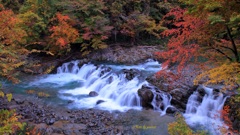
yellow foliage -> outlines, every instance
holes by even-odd
[[[1,90],[0,92],[0,97],[3,98],[4,96],[4,94]]]
[[[10,103],[12,99],[12,94],[10,93],[8,94],[6,94],[7,99]]]
[[[36,92],[33,90],[27,90],[26,93],[29,94],[34,94]]]
[[[3,135],[13,134],[18,130],[22,130],[24,127],[25,125],[26,124],[18,121],[19,116],[17,116],[14,110],[0,110],[0,134]]]
[[[184,120],[184,118],[181,114],[177,114],[176,117],[177,118],[176,121],[169,124],[168,125],[168,133],[171,135],[205,135],[206,133],[202,131],[200,132],[194,133],[194,131],[190,129],[190,128],[186,123]]]
[[[47,93],[41,92],[39,92],[37,93],[38,97],[48,97],[51,96]]]
[[[52,71],[54,71],[52,70],[56,67],[55,66],[51,66],[45,70],[44,73],[44,74],[48,74]]]
[[[11,93],[7,93],[9,94],[6,94],[7,99],[10,103],[12,99],[12,94]],[[0,91],[0,98],[4,98],[5,96],[4,92],[2,91]]]
[[[226,90],[226,88],[231,89],[238,84],[239,86],[240,77],[239,79],[240,71],[240,63],[235,62],[233,63],[229,63],[231,64],[226,63],[220,66],[214,68],[208,71],[204,72],[196,77],[194,81],[194,84],[198,84],[202,79],[207,79],[205,83],[204,83],[205,85],[210,84],[224,84],[224,88],[222,89]]]

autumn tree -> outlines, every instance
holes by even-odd
[[[103,1],[99,0],[72,0],[74,1],[70,1],[66,2],[64,1],[60,3],[66,13],[71,14],[75,19],[77,24],[76,25],[78,29],[80,36],[79,40],[78,38],[78,43],[81,43],[81,49],[82,55],[86,55],[90,53],[91,51],[106,48],[107,46],[106,42],[105,41],[109,36],[112,28],[109,24],[109,20],[107,16],[108,15],[103,12],[106,10],[105,4]]]
[[[240,28],[240,11],[239,9],[240,3],[234,0],[216,0],[197,2],[186,0],[185,3],[190,5],[188,12],[190,14],[201,19],[202,20],[206,20],[205,29],[203,29],[204,33],[206,36],[202,38],[205,43],[201,43],[202,49],[203,47],[209,59],[215,61],[216,65],[217,64],[215,68],[210,70],[205,73],[201,74],[196,78],[195,83],[196,83],[204,77],[208,78],[207,84],[211,83],[212,84],[223,84],[229,87],[223,87],[230,89],[234,88],[239,87],[239,83],[240,67],[240,54],[239,56],[240,38],[239,40],[240,34],[239,32]]]
[[[207,21],[205,29],[210,29],[204,33],[208,34],[204,38],[206,43],[205,44],[208,48],[218,52],[219,53],[224,57],[233,62],[240,62],[240,58],[238,50],[239,46],[239,40],[240,32],[239,33],[240,26],[239,24],[240,20],[240,13],[239,9],[240,3],[235,0],[213,0],[207,1],[205,0],[201,0],[201,2],[196,2],[188,0],[181,0],[187,4],[189,4],[189,8],[188,13],[196,17]]]
[[[61,53],[69,51],[70,47],[70,43],[72,43],[76,41],[79,36],[78,30],[74,28],[71,24],[71,20],[72,21],[67,15],[62,15],[61,13],[57,13],[55,17],[52,20],[53,26],[49,29],[51,33],[49,41],[49,48],[52,53],[57,54],[61,54]]]
[[[151,36],[159,38],[159,34],[162,29],[162,28],[158,23],[161,18],[160,16],[161,12],[160,13],[161,10],[156,11],[156,8],[153,12],[153,6],[158,9],[162,9],[163,2],[154,1],[148,0],[116,0],[109,4],[108,4],[110,12],[109,14],[110,18],[111,24],[114,28],[112,32],[113,33],[115,42],[118,40],[119,42],[118,36],[121,37],[125,36],[124,37],[128,39],[130,39],[131,44],[136,44],[139,40],[143,39],[142,40],[146,39]],[[150,15],[155,15],[154,17]]]
[[[167,26],[171,26],[171,27],[160,34],[164,37],[170,37],[170,38],[167,45],[167,50],[164,52],[157,52],[156,55],[161,58],[167,60],[163,63],[163,67],[166,68],[170,65],[177,64],[178,64],[178,71],[180,72],[191,59],[193,57],[198,54],[197,53],[199,48],[198,41],[199,39],[195,38],[195,33],[199,34],[200,35],[199,31],[200,32],[204,25],[204,21],[201,20],[190,15],[186,14],[186,9],[183,9],[179,7],[170,10],[170,12],[164,16],[164,20],[163,25]]]
[[[21,6],[23,1],[19,0],[0,0],[0,2],[5,8],[10,9],[15,13],[17,13],[19,10]]]
[[[179,73],[189,62],[196,62],[203,65],[203,60],[205,63],[205,65],[211,65],[216,67],[216,69],[212,70],[207,73],[203,74],[196,78],[195,83],[199,82],[203,76],[208,78],[206,83],[214,84],[219,83],[232,86],[237,86],[237,82],[238,80],[236,76],[239,75],[239,50],[237,49],[239,45],[239,33],[235,30],[239,29],[239,23],[238,21],[239,11],[236,6],[240,4],[233,1],[224,1],[212,0],[211,2],[202,0],[202,2],[190,1],[183,1],[189,4],[189,10],[179,8],[175,8],[170,11],[164,18],[164,23],[169,29],[163,32],[162,35],[170,37],[167,47],[167,51],[157,53],[158,56],[162,58],[167,59],[164,64],[165,66],[174,64],[178,66]],[[226,66],[220,66],[225,63],[235,67],[226,68]],[[224,70],[229,70],[229,72],[219,72]],[[217,76],[223,76],[218,78]]]
[[[26,0],[21,7],[18,15],[20,19],[21,17],[22,22],[20,27],[21,27],[27,32],[28,36],[26,37],[27,41],[26,45],[32,45],[32,48],[38,48],[35,46],[40,45],[46,47],[47,42],[46,39],[46,38],[50,33],[48,29],[48,27],[52,18],[53,18],[56,12],[55,0]]]
[[[28,52],[27,50],[22,47],[22,44],[26,43],[25,42],[24,37],[26,36],[26,32],[18,26],[21,21],[13,12],[12,10],[8,10],[3,7],[4,6],[0,4],[0,54],[0,76],[2,76],[5,78],[14,82],[18,82],[18,79],[14,78],[17,73],[15,69],[25,64],[25,59]]]

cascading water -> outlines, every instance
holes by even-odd
[[[141,101],[138,95],[138,90],[142,88],[143,85],[150,85],[145,79],[147,76],[152,75],[161,69],[161,65],[157,62],[152,60],[149,60],[142,64],[129,66],[123,65],[104,64],[100,64],[96,66],[93,64],[85,64],[79,68],[79,61],[74,61],[66,63],[57,69],[57,74],[52,74],[42,78],[39,80],[32,83],[32,85],[39,86],[48,85],[52,87],[56,87],[58,90],[58,97],[66,101],[74,101],[68,107],[75,108],[97,108],[107,110],[114,110],[125,111],[131,109],[141,109]],[[136,70],[137,74],[134,75],[129,79],[126,74],[123,70]],[[89,92],[96,92],[96,95],[93,97],[89,96]],[[164,101],[166,96],[153,92],[156,96],[163,96]],[[74,84],[74,86],[70,85]]]
[[[160,90],[154,86],[153,86],[150,84],[148,84],[147,87],[149,87],[151,90],[153,94],[153,99],[151,103],[151,106],[152,104],[154,110],[160,112],[161,116],[162,116],[166,114],[166,111],[168,107],[173,107],[170,102],[171,102],[172,97],[171,95]]]
[[[221,127],[226,127],[221,119],[220,115],[220,111],[222,110],[224,103],[227,97],[223,97],[225,96],[221,93],[214,94],[213,89],[206,87],[203,86],[203,90],[204,89],[206,94],[204,96],[201,102],[199,99],[200,95],[198,91],[196,91],[189,97],[185,114],[184,115],[186,121],[188,125],[194,129],[200,130],[203,129],[207,129],[209,133],[215,135],[219,135],[221,134],[219,130],[220,130]]]

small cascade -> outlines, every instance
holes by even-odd
[[[99,64],[97,66],[91,63],[82,65],[80,68],[79,61],[72,61],[64,64],[60,67],[57,68],[57,74],[51,74],[43,77],[32,83],[35,87],[40,87],[44,86],[45,89],[48,89],[48,87],[55,88],[58,94],[57,94],[59,98],[65,101],[73,101],[69,105],[70,108],[97,108],[105,110],[114,110],[125,111],[131,109],[141,109],[141,100],[138,94],[138,90],[142,88],[143,85],[148,85],[148,82],[144,79],[151,75],[152,75],[161,69],[161,65],[157,62],[152,60],[147,60],[146,62],[141,64],[135,65],[129,65]],[[160,92],[153,91],[156,100],[153,101],[153,105],[156,110],[163,112],[165,112],[167,107],[170,103],[169,97]],[[90,92],[95,93],[93,97],[89,94]],[[161,103],[159,102],[161,99]]]
[[[220,135],[221,133],[219,132],[220,128],[221,127],[225,127],[224,123],[223,122],[220,117],[220,112],[222,109],[224,105],[224,103],[227,97],[226,97],[220,92],[214,93],[213,89],[206,87],[202,86],[205,92],[205,94],[201,101],[200,95],[198,91],[196,91],[189,97],[186,109],[184,116],[188,125],[194,129],[207,129],[210,134],[216,135]]]
[[[157,92],[155,91],[153,92],[154,96],[152,103],[151,103],[154,109],[155,110],[160,112],[162,117],[164,114],[165,116],[167,108],[172,106],[171,105],[170,103],[172,98],[171,95],[161,92]],[[159,102],[160,101],[162,102]]]
[[[76,60],[75,62],[66,63],[61,67],[58,68],[58,74],[67,73],[78,74],[79,78],[83,80],[83,86],[73,89],[69,90],[69,89],[60,91],[60,97],[64,99],[73,100],[75,101],[74,107],[87,108],[98,107],[104,109],[113,109],[120,110],[124,111],[125,109],[134,108],[141,108],[140,104],[140,100],[137,94],[137,90],[146,82],[142,81],[137,78],[133,78],[132,80],[127,80],[124,73],[117,74],[113,72],[108,68],[102,65],[98,66],[98,67],[92,64],[86,64],[79,68]],[[95,97],[79,98],[79,95],[83,95],[87,96],[92,90],[98,93],[98,96]],[[100,100],[102,104],[97,104]],[[68,96],[64,95],[68,94]]]
[[[144,85],[142,89],[143,92],[140,92],[140,96],[144,97],[143,99],[147,100],[147,103],[146,101],[144,102],[149,104],[149,99],[152,99],[150,103],[152,108],[156,111],[159,112],[160,112],[161,116],[165,115],[168,108],[169,107],[173,107],[170,102],[171,102],[172,96],[169,94],[160,90],[160,89],[148,83]],[[148,94],[151,93],[153,94]]]

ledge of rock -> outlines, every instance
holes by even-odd
[[[140,46],[124,47],[120,45],[112,45],[112,46],[97,52],[95,52],[90,55],[91,59],[99,61],[108,61],[116,63],[133,64],[143,61],[147,59],[152,58],[154,59],[154,53],[160,50],[158,46]]]

